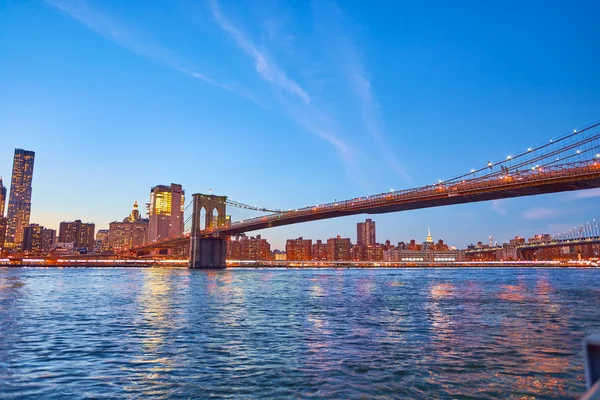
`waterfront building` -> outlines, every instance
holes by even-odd
[[[376,244],[376,229],[375,222],[370,219],[367,219],[363,222],[357,223],[357,244],[365,246],[372,246]]]
[[[341,238],[339,235],[335,238],[331,238],[327,240],[327,261],[347,261],[351,260],[351,243],[350,238]]]
[[[390,262],[398,262],[399,260],[399,249],[395,249],[393,248],[385,251],[384,250],[383,257],[383,261]]]
[[[322,261],[327,260],[327,244],[322,242],[321,240],[317,240],[316,243],[313,244],[312,249],[312,254],[313,260]]]
[[[84,223],[80,220],[73,221],[60,222],[58,242],[65,243],[73,243],[74,249],[88,252],[92,252],[94,248],[95,240],[94,242],[95,224],[93,223]]]
[[[4,216],[5,205],[7,189],[3,186],[3,182],[1,176],[0,179],[0,218],[3,218]]]
[[[56,242],[51,248],[51,254],[59,256],[70,255],[71,255],[75,254],[75,250],[74,243],[70,242]]]
[[[105,251],[108,247],[108,239],[109,229],[101,229],[96,232],[95,241],[95,248],[94,252],[101,252]]]
[[[355,261],[364,261],[366,258],[366,246],[360,244],[356,244],[351,246],[351,259]]]
[[[375,244],[377,245],[368,246],[366,250],[366,260],[371,262],[376,261],[382,261],[383,259],[383,253],[385,249],[385,247],[379,244]]]
[[[275,253],[274,256],[274,260],[279,261],[285,261],[287,258],[286,253]]]
[[[287,260],[307,261],[313,259],[312,252],[312,240],[308,239],[303,239],[303,237],[300,237],[296,239],[288,239],[286,242],[286,256]]]
[[[247,260],[269,260],[271,255],[270,246],[266,239],[263,239],[260,234],[255,237],[248,237],[244,235],[240,237],[240,259]]]
[[[185,195],[182,185],[173,183],[169,186],[161,185],[154,186],[151,190],[149,208],[149,226],[148,241],[153,242],[179,236],[183,234],[184,230],[184,219]]]
[[[393,253],[388,253],[388,257],[392,256],[394,258],[388,261],[405,262],[449,262],[464,261],[464,252],[455,250],[441,251],[437,251],[430,248],[426,250],[399,250]]]
[[[50,251],[52,247],[57,241],[56,234],[56,230],[47,228],[44,228],[42,232],[42,252],[47,255]]]
[[[117,252],[146,244],[148,240],[149,220],[141,218],[137,201],[135,201],[131,212],[128,217],[124,218],[122,222],[111,222],[107,233],[100,234],[96,235],[96,246],[100,239],[100,250],[103,250],[103,243],[106,242],[106,246],[114,252]]]
[[[22,246],[25,227],[29,225],[31,206],[32,182],[35,152],[21,149],[15,149],[11,181],[10,194],[7,215],[7,223],[5,244],[5,248],[12,250],[19,250]]]
[[[237,260],[241,259],[241,244],[239,239],[231,237],[227,239],[226,246],[226,258],[232,260]]]
[[[7,219],[5,218],[0,217],[0,255],[2,255],[5,249],[5,241],[6,233]]]
[[[227,240],[226,247],[226,258],[232,260],[271,260],[271,255],[270,244],[258,234],[256,237],[249,237],[243,234],[236,238],[231,238]]]
[[[0,256],[4,250],[4,246],[6,234],[6,227],[7,221],[4,217],[5,204],[7,191],[6,187],[3,186],[2,178],[0,176]]]
[[[42,240],[44,227],[37,224],[31,224],[25,228],[24,233],[24,237],[22,247],[23,251],[34,253],[41,253],[43,248],[42,244]]]
[[[107,229],[99,229],[96,234],[95,239],[97,243],[99,242],[102,244],[107,237],[109,233],[109,230]]]

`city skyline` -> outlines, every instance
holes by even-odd
[[[182,220],[188,219],[189,215],[181,219],[185,206],[181,200],[185,199],[185,190],[182,185],[173,183],[169,186],[159,185],[150,188],[150,192],[149,203],[146,203],[146,213],[150,216],[150,220],[144,220],[146,225],[145,232],[148,227],[148,221],[152,227],[152,218],[155,217],[154,230],[163,232],[170,237],[174,237],[181,234],[180,229],[185,229]],[[376,222],[370,218],[366,218],[364,222],[357,222],[356,227],[356,241],[351,243],[366,246],[370,246],[382,243],[376,241]],[[13,166],[13,170],[21,165],[25,163],[19,160],[26,155],[32,158],[35,156],[35,152],[21,149],[15,149],[15,161]],[[133,210],[122,223],[132,223],[142,221],[141,215],[138,209],[137,199],[134,203]],[[529,236],[536,237],[544,235],[557,236],[561,235],[561,231],[549,232],[536,232]],[[583,227],[584,225],[578,224],[567,226],[562,226],[565,230],[564,234],[577,231],[578,227]],[[399,243],[403,242],[414,241],[415,234],[413,233],[410,239],[387,238],[386,241]],[[77,223],[82,224],[81,219],[75,220],[64,220],[59,223],[61,233],[63,230],[63,225],[68,224]],[[2,188],[2,181],[0,177],[0,205],[6,196],[7,188]],[[463,246],[452,246],[456,248],[469,248],[475,243],[482,243],[482,240],[476,239],[472,239],[469,243]],[[96,226],[94,222],[85,222],[83,226],[90,225],[92,228],[91,238],[87,242],[92,243]],[[274,250],[286,249],[289,241],[295,239],[283,238],[283,245],[279,247],[275,245]],[[431,228],[427,226],[427,233],[426,238],[423,243],[433,243],[431,232]],[[39,223],[29,221],[31,223],[24,225],[23,234],[30,225],[34,230],[36,226],[40,227]],[[591,193],[589,197],[594,198],[597,189],[583,190],[583,193]],[[155,240],[152,239],[151,230],[146,233],[148,242],[152,242],[159,239],[157,234]],[[260,238],[262,230],[249,231],[249,235],[255,234]],[[511,241],[515,238],[521,238],[521,235],[512,235],[504,243]],[[115,224],[120,224],[117,219],[108,223],[109,227]],[[28,170],[28,174],[32,175],[33,163],[31,163],[30,168],[26,166]],[[231,210],[235,213],[236,208],[229,207],[227,218]],[[65,240],[61,240],[60,237],[53,238],[58,242],[65,242]],[[157,217],[161,218],[166,217],[167,219],[159,223]],[[134,240],[139,245],[143,244],[139,238]],[[19,170],[16,176],[21,176],[24,172]],[[104,228],[99,228],[98,231],[109,231]],[[7,223],[6,218],[3,222],[0,214],[0,222]],[[331,237],[340,237],[339,232]],[[78,244],[79,240],[73,240],[74,245]],[[32,189],[30,185],[27,189],[30,193]],[[487,236],[491,242],[493,235]],[[49,228],[44,230],[55,231],[55,229]],[[327,238],[317,239],[314,240],[328,240]],[[90,251],[91,245],[85,246]],[[584,194],[581,198],[587,198],[588,196]],[[394,215],[391,212],[385,216]],[[31,239],[29,239],[29,245],[31,245]],[[368,216],[370,214],[359,214]],[[124,228],[120,227],[117,229],[121,230]],[[29,176],[29,181],[31,181],[31,176]],[[190,220],[187,225],[191,225]],[[23,239],[20,244],[24,244]],[[269,228],[270,231],[275,228]],[[118,240],[124,240],[124,237]],[[74,246],[75,249],[80,246]],[[302,239],[301,235],[298,239]]]
[[[6,133],[0,153],[0,176],[9,176],[12,148],[28,148],[37,152],[31,221],[54,229],[64,220],[88,220],[103,228],[129,210],[133,201],[146,202],[148,189],[160,183],[179,182],[189,194],[209,191],[258,206],[287,209],[436,182],[561,135],[597,119],[600,112],[596,94],[600,88],[593,66],[598,56],[592,38],[599,36],[590,9],[598,9],[597,3],[545,4],[545,19],[537,21],[538,6],[474,4],[423,6],[386,4],[376,13],[357,2],[272,5],[210,1],[196,5],[177,3],[172,7],[146,6],[147,20],[137,21],[138,5],[54,1],[7,5],[0,18],[0,48],[7,57],[0,70],[0,130]],[[557,232],[598,215],[596,190],[390,214],[377,225],[381,237],[408,237],[428,226],[461,247],[489,235],[506,242],[518,232],[526,236]],[[269,238],[276,248],[284,248],[286,238],[321,235],[325,238],[349,231],[363,215],[255,232]],[[489,25],[477,16],[495,14],[511,24]],[[259,214],[232,210],[234,220]],[[580,54],[589,54],[589,62],[577,63]],[[556,31],[555,26],[570,26],[567,30]],[[33,46],[44,51],[27,52]],[[114,188],[107,197],[104,188]]]

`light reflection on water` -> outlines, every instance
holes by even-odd
[[[600,328],[600,290],[590,283],[599,281],[600,270],[554,269],[266,270],[192,271],[183,269],[13,269],[0,269],[0,398],[166,397],[251,397],[270,398],[309,397],[452,398],[462,396],[484,398],[574,398],[584,390],[580,342],[583,336]]]

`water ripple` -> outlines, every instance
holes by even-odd
[[[600,291],[589,283],[598,281],[600,270],[554,269],[269,270],[192,271],[185,269],[5,269],[0,269],[0,398],[209,398],[489,398],[574,398],[584,390],[581,338],[600,327]]]

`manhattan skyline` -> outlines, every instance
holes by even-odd
[[[460,4],[451,9],[441,3],[410,7],[382,5],[378,13],[358,3],[234,3],[223,2],[131,4],[52,1],[5,5],[0,17],[0,48],[7,61],[0,68],[0,86],[7,88],[0,96],[0,129],[3,133],[0,174],[7,183],[14,147],[36,151],[36,170],[33,182],[31,222],[54,228],[62,221],[81,219],[95,222],[100,230],[129,210],[132,201],[148,202],[150,187],[178,182],[188,194],[209,191],[257,206],[287,209],[429,184],[557,137],[598,119],[600,83],[593,69],[599,57],[594,39],[600,33],[592,18],[599,6],[593,3],[549,4],[541,11],[535,6]],[[599,215],[595,190],[390,214],[378,219],[378,235],[395,241],[421,233],[426,227],[460,247],[491,234],[501,242],[520,234],[555,233]],[[262,233],[278,249],[287,238],[349,235],[364,215],[273,229]],[[235,220],[259,214],[230,210]],[[144,12],[144,22],[135,18],[136,12]],[[544,20],[534,18],[542,11]]]

